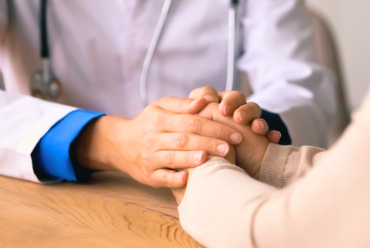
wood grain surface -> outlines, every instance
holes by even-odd
[[[203,247],[184,232],[179,223],[176,202],[168,189],[155,189],[139,184],[125,174],[114,172],[94,174],[88,182],[83,184],[65,183],[50,185],[42,185],[0,176],[0,247],[83,247],[162,247]]]

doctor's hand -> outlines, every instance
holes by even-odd
[[[219,92],[209,85],[204,87],[195,89],[190,93],[189,98],[196,99],[200,98],[204,98],[211,102],[219,103],[218,110],[221,115],[226,117],[227,116],[233,117],[234,122],[238,124],[243,125],[251,124],[251,121],[261,116],[261,108],[256,104],[251,102],[247,104],[245,95],[242,93],[237,91]],[[271,131],[266,134],[266,136],[271,143],[278,143],[281,137],[280,132],[275,131]],[[255,133],[260,134],[261,132],[257,125],[252,125],[257,129],[253,130]]]
[[[212,121],[195,115],[209,103],[204,99],[179,99],[171,97],[166,97],[145,108],[139,116],[134,119],[129,120],[117,117],[105,116],[88,125],[86,129],[81,133],[76,141],[74,153],[78,163],[87,168],[95,170],[117,170],[125,172],[141,183],[156,187],[182,188],[187,181],[187,172],[177,170],[195,167],[204,163],[208,159],[208,155],[224,157],[228,155],[230,150],[230,144],[239,144],[242,138],[238,131],[228,125]]]

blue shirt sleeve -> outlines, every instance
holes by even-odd
[[[70,153],[70,149],[73,142],[84,128],[88,124],[92,121],[104,115],[105,114],[81,110],[76,110],[69,114],[57,123],[41,138],[31,155],[36,176],[41,180],[59,180],[82,181],[88,178],[93,172],[93,171],[84,168],[77,164]]]
[[[279,114],[268,112],[270,111],[262,110],[262,113],[261,118],[265,119],[269,126],[270,130],[273,130],[280,131],[282,136],[281,137],[279,144],[282,145],[291,145],[292,143],[291,138],[289,134],[288,130],[285,124],[282,120]]]

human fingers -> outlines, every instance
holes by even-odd
[[[164,187],[176,189],[176,188],[180,188],[185,187],[188,177],[188,172],[186,171],[177,172],[177,171],[166,169],[158,169],[151,174],[148,184],[153,187],[158,188]]]
[[[219,106],[219,111],[221,115],[226,116],[233,116],[235,110],[236,110],[240,107],[246,104],[246,98],[244,94],[240,92],[236,91],[230,91],[228,92],[222,92],[221,95],[221,102]]]
[[[254,120],[261,117],[262,111],[258,104],[257,104],[253,102],[250,102],[240,107],[235,111],[233,115],[233,119],[236,123],[241,125],[245,125],[249,124]]]
[[[205,107],[208,103],[206,99],[202,98],[195,99],[183,98],[178,98],[170,96],[167,96],[151,104],[154,106],[160,107],[161,108],[175,113],[186,114],[193,114],[197,113]]]
[[[155,159],[152,164],[158,168],[183,169],[188,168],[193,168],[198,166],[206,162],[208,158],[206,152],[202,151],[180,151],[162,150],[164,151],[159,151],[155,153]]]
[[[209,102],[215,102],[219,103],[219,96],[217,90],[210,86],[206,86],[204,87],[198,88],[194,90],[189,94],[189,98],[195,99],[204,98]]]
[[[207,155],[214,156],[220,156],[224,157],[228,152],[230,147],[228,143],[222,140],[217,139],[209,137],[206,137],[188,133],[161,133],[158,137],[156,144],[157,147],[160,147],[160,150],[173,151],[173,150],[180,151],[205,151]]]
[[[269,128],[267,123],[264,119],[260,118],[259,119],[255,119],[252,123],[251,128],[254,133],[262,136],[266,136],[266,137],[269,141],[269,142],[277,144],[279,143],[281,137],[281,133],[278,131],[269,131]]]
[[[260,118],[258,118],[253,121],[251,125],[251,128],[254,133],[259,135],[264,136],[268,133],[269,129],[269,127],[267,123],[264,119]]]
[[[172,189],[171,190],[175,198],[178,205],[180,205],[185,195],[186,189],[186,187],[182,187],[184,188]]]
[[[242,141],[242,137],[238,131],[231,127],[225,124],[220,123],[197,116],[191,115],[172,115],[165,120],[165,124],[162,129],[163,132],[180,133],[189,133],[196,134],[201,136],[210,137],[222,140],[227,142],[230,144],[238,144]]]
[[[276,144],[278,144],[281,138],[281,133],[278,131],[272,131],[268,132],[266,136],[269,141],[270,142]]]

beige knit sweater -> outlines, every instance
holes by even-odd
[[[317,148],[270,145],[264,159],[259,181],[254,180],[239,168],[220,158],[214,158],[205,164],[195,169],[189,180],[184,199],[179,207],[180,219],[183,229],[205,246],[226,248],[241,247],[272,247],[276,248],[325,247],[335,248],[348,247],[370,247],[370,92],[362,107],[353,117],[353,122],[339,141],[329,152]]]

